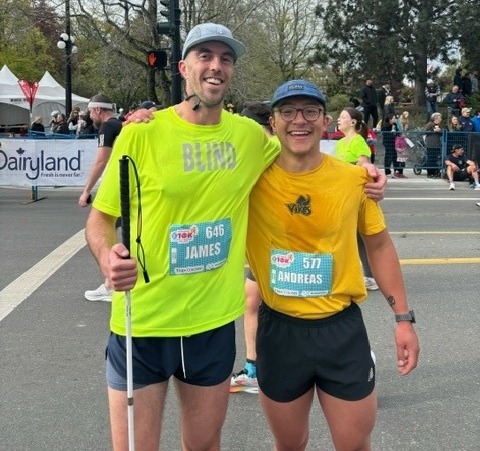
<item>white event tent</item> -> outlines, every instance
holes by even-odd
[[[27,125],[31,122],[29,105],[18,83],[18,77],[15,76],[5,64],[0,71],[0,127],[8,127],[18,125]],[[65,90],[52,76],[47,70],[39,82],[39,84],[32,111],[32,118],[39,116],[43,118],[43,124],[48,127],[51,117],[51,112],[55,110],[65,113]],[[73,94],[72,95],[72,107],[77,106],[84,110],[86,110],[89,99]]]

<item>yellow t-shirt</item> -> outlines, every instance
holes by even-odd
[[[183,121],[172,107],[155,113],[153,120],[146,124],[130,125],[124,128],[115,143],[111,157],[93,205],[96,209],[115,217],[120,216],[119,193],[119,159],[124,155],[131,156],[137,168],[141,191],[142,227],[141,236],[150,283],[145,284],[140,269],[137,283],[131,293],[132,336],[182,336],[195,334],[221,326],[238,318],[244,311],[244,277],[245,249],[249,194],[260,175],[274,160],[279,151],[278,142],[268,140],[261,127],[250,119],[223,112],[220,124],[211,126],[199,126]],[[130,164],[130,186],[131,254],[137,258],[136,234],[137,230],[138,192],[132,168]],[[124,293],[114,293],[111,318],[111,331],[121,335],[125,334],[125,322]]]
[[[384,217],[379,205],[365,196],[364,185],[368,179],[365,169],[341,161],[323,153],[323,159],[318,168],[306,173],[290,173],[282,169],[275,163],[264,172],[251,194],[247,240],[247,252],[248,260],[261,291],[264,302],[273,309],[291,316],[312,319],[327,317],[346,308],[352,302],[362,302],[366,294],[357,246],[357,230],[366,235],[378,233],[385,229]]]

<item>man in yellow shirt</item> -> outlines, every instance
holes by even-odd
[[[375,389],[375,365],[372,359],[369,342],[358,304],[367,297],[357,247],[357,229],[364,238],[373,271],[382,292],[388,300],[398,323],[395,335],[399,373],[405,375],[416,368],[419,350],[417,337],[413,327],[414,315],[409,309],[397,254],[387,230],[380,206],[365,195],[364,186],[368,179],[366,170],[317,151],[326,123],[326,103],[322,92],[313,84],[303,80],[292,80],[281,85],[273,95],[271,125],[281,144],[282,150],[276,161],[264,172],[251,193],[247,239],[247,256],[261,293],[263,301],[259,313],[257,336],[257,375],[262,405],[275,438],[275,449],[305,449],[308,439],[310,407],[316,393],[328,422],[335,449],[370,450],[370,434],[374,426],[377,407]]]

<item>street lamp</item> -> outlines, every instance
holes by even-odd
[[[65,50],[65,104],[66,116],[68,117],[72,109],[72,98],[71,75],[72,69],[71,60],[71,56],[77,52],[78,48],[74,45],[75,39],[71,34],[70,29],[70,2],[68,0],[65,2],[66,10],[66,32],[60,35],[60,39],[57,43],[57,47],[62,50]]]

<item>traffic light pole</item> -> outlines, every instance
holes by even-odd
[[[174,24],[172,39],[171,69],[172,77],[172,100],[174,104],[180,103],[182,100],[182,82],[180,73],[178,67],[178,63],[181,59],[180,36],[180,15],[179,0],[170,0]]]
[[[180,36],[180,15],[179,0],[160,0],[160,4],[169,9],[161,11],[160,14],[167,18],[169,22],[163,22],[157,23],[157,30],[159,34],[168,35],[171,40],[171,53],[170,57],[171,73],[171,85],[172,89],[171,96],[173,104],[181,103],[182,99],[182,82],[178,67],[178,64],[181,59]]]

